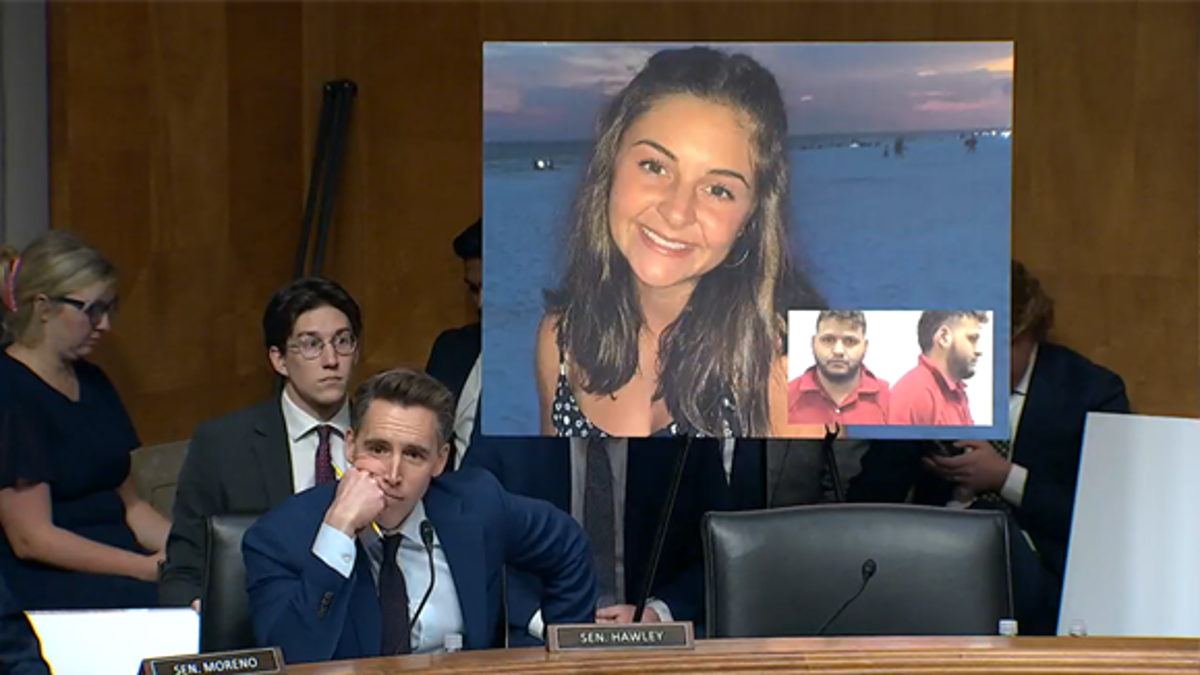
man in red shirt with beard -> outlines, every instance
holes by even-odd
[[[922,313],[918,323],[918,342],[922,352],[915,367],[898,380],[892,390],[887,424],[904,425],[973,426],[966,390],[965,381],[974,375],[976,364],[981,353],[978,348],[982,325],[988,321],[987,313],[968,311],[927,311]]]
[[[818,316],[815,334],[812,341],[815,364],[789,384],[789,424],[881,425],[886,423],[889,400],[888,383],[874,376],[863,364],[868,346],[865,315],[860,311],[821,311]]]

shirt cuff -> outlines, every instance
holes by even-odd
[[[1006,501],[1018,507],[1022,505],[1023,498],[1028,472],[1026,468],[1014,463],[1011,468],[1001,489],[1001,497]]]
[[[669,622],[673,621],[673,616],[667,604],[662,600],[655,598],[648,598],[646,605],[646,609],[654,609],[658,615],[661,622]]]
[[[336,571],[348,580],[353,570],[356,558],[355,541],[339,530],[323,522],[312,547],[312,553],[332,569]]]
[[[544,641],[544,624],[541,611],[539,608],[532,617],[528,625],[528,631],[529,635],[538,640]]]

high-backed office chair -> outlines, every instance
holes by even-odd
[[[206,653],[254,647],[255,642],[245,584],[245,569],[241,547],[243,537],[248,528],[258,519],[259,515],[220,515],[206,518],[207,555],[201,601],[201,651]]]
[[[856,504],[794,507],[768,510],[707,514],[703,523],[708,637],[813,636],[863,585],[865,561],[874,560],[874,572],[861,595],[825,629],[824,635],[997,635],[1000,620],[1013,617],[1008,549],[1008,524],[1003,512],[969,511],[917,506]]]

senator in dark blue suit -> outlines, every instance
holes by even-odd
[[[288,663],[369,657],[438,649],[445,635],[461,634],[466,650],[497,646],[502,627],[501,568],[506,565],[533,574],[541,583],[540,603],[548,623],[591,622],[597,595],[587,539],[577,523],[551,504],[507,493],[487,471],[471,470],[442,474],[448,454],[447,440],[453,417],[453,397],[445,387],[423,373],[396,368],[362,383],[355,395],[353,426],[346,436],[347,458],[353,466],[338,484],[319,487],[292,497],[259,520],[246,534],[243,545],[254,631],[259,644],[280,646]],[[428,564],[420,526],[426,518],[433,528]],[[429,602],[418,616],[415,610],[430,587]],[[441,570],[431,587],[427,564]]]

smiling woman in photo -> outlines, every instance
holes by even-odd
[[[636,437],[685,434],[728,437],[768,437],[787,426],[785,331],[787,309],[821,306],[820,297],[790,261],[788,248],[789,184],[787,112],[774,76],[751,57],[699,47],[659,51],[612,101],[599,119],[594,147],[576,198],[569,228],[564,274],[558,288],[547,292],[546,313],[539,328],[536,355],[542,431],[553,435]]]

